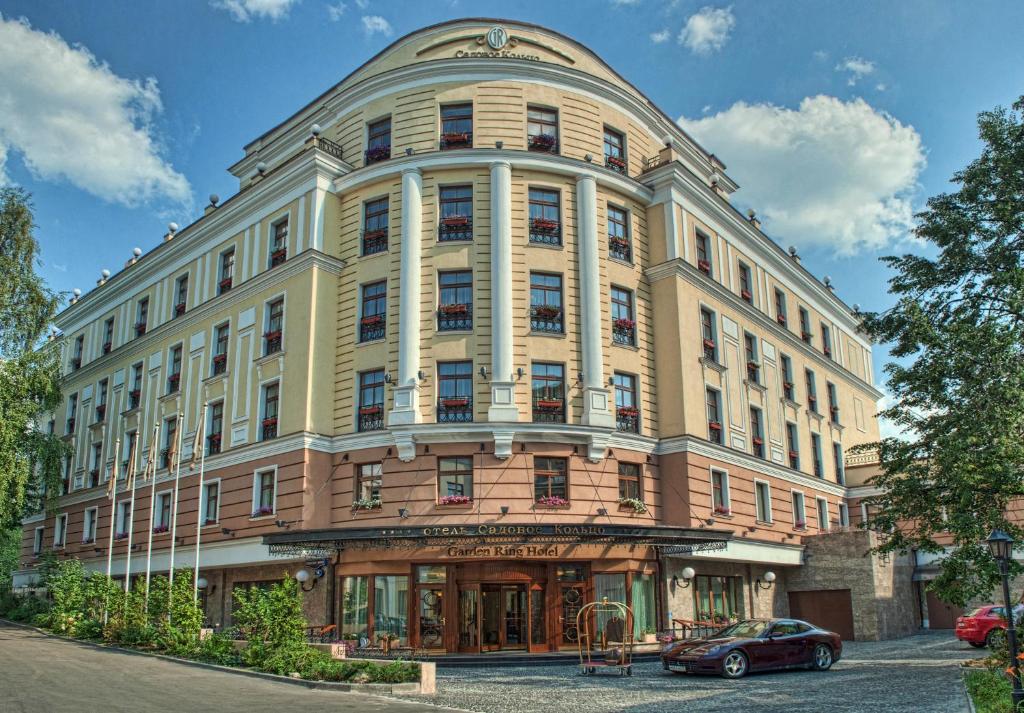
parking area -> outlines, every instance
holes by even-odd
[[[665,673],[658,662],[638,663],[631,678],[608,675],[580,676],[576,666],[544,665],[438,670],[438,694],[425,699],[439,705],[488,713],[553,713],[632,711],[676,713],[681,710],[698,709],[703,713],[749,711],[761,713],[828,712],[917,713],[962,713],[968,710],[959,670],[962,661],[983,653],[955,640],[950,631],[924,633],[901,640],[880,642],[851,642],[845,645],[843,659],[828,672],[792,671],[751,675],[739,681]]]

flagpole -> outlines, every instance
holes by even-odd
[[[173,588],[174,566],[175,562],[176,528],[178,508],[181,456],[181,448],[184,426],[184,414],[179,412],[176,431],[177,444],[175,455],[175,479],[172,502],[173,506],[171,521],[171,538],[169,572],[169,598],[168,603],[170,607],[171,593]]]
[[[117,478],[117,458],[119,457],[120,439],[117,439],[115,446],[115,457],[113,471],[111,475],[111,481],[108,485],[108,494],[111,500],[110,525],[110,529],[108,543],[107,567],[106,571],[107,587],[106,591],[109,592],[109,584],[111,580],[112,570],[112,558],[114,542],[116,512]],[[105,593],[104,602],[104,624],[106,624],[109,617],[107,595]]]
[[[134,449],[130,447],[130,455],[128,467],[126,474],[126,486],[130,491],[129,522],[128,538],[126,556],[125,585],[123,590],[127,593],[130,589],[130,573],[134,524],[134,507],[136,490],[134,480]]]
[[[152,526],[155,503],[156,465],[157,449],[159,442],[159,418],[154,425],[153,434],[148,452],[147,462],[145,468],[144,477],[151,477],[151,483],[149,525],[146,566],[146,577],[145,606],[148,613],[148,607],[151,573],[151,563],[153,532]]]
[[[199,457],[200,461],[198,487],[196,536],[195,551],[195,561],[193,583],[193,590],[194,602],[198,602],[198,587],[200,564],[200,540],[204,517],[202,505],[203,501],[205,454],[206,448],[203,442],[208,408],[208,403],[204,403],[201,418],[197,428],[197,434],[193,451],[193,464],[195,460],[195,448],[199,447]]]

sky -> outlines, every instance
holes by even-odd
[[[137,245],[146,252],[158,244],[170,221],[187,226],[199,215],[211,192],[225,199],[238,189],[226,168],[243,156],[242,146],[286,118],[396,39],[423,26],[460,17],[501,17],[538,23],[567,35],[593,50],[727,165],[727,173],[741,185],[733,202],[758,213],[766,233],[784,247],[797,246],[805,266],[819,276],[830,275],[839,297],[876,311],[891,305],[880,255],[928,250],[912,239],[913,216],[930,196],[952,189],[950,177],[979,154],[975,115],[998,105],[1009,106],[1024,90],[1024,3],[1015,0],[970,2],[841,0],[709,3],[702,0],[592,0],[586,1],[437,0],[430,2],[371,0],[27,0],[0,0],[0,184],[21,185],[32,193],[42,251],[41,275],[58,291],[93,288],[102,269],[119,270]],[[875,348],[875,378],[881,387],[888,350],[881,344]]]

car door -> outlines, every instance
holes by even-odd
[[[813,653],[817,640],[813,638],[815,629],[806,623],[797,621],[795,625],[795,631],[787,637],[789,643],[787,661],[784,665],[805,665],[811,663],[813,659]]]
[[[786,622],[781,621],[775,623],[756,643],[752,643],[748,648],[751,661],[751,669],[756,670],[764,670],[780,666],[786,645],[784,639],[787,629]]]
[[[799,638],[797,622],[789,620],[783,620],[775,623],[765,642],[765,652],[763,668],[777,668],[787,666],[794,660],[798,646],[795,640]]]

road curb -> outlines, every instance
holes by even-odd
[[[274,682],[302,686],[310,689],[331,690],[341,692],[353,692],[387,696],[395,694],[420,694],[420,683],[385,684],[379,683],[357,684],[340,682],[316,681],[295,678],[246,669],[218,665],[156,653],[98,643],[59,635],[31,625],[0,618],[0,623],[34,631],[48,637],[62,640],[103,650],[154,658],[204,669],[268,680]]]
[[[969,713],[977,713],[976,709],[969,691],[967,687],[966,679],[968,674],[971,670],[977,670],[962,664],[960,665],[961,675],[960,681],[967,704],[967,709]]]

